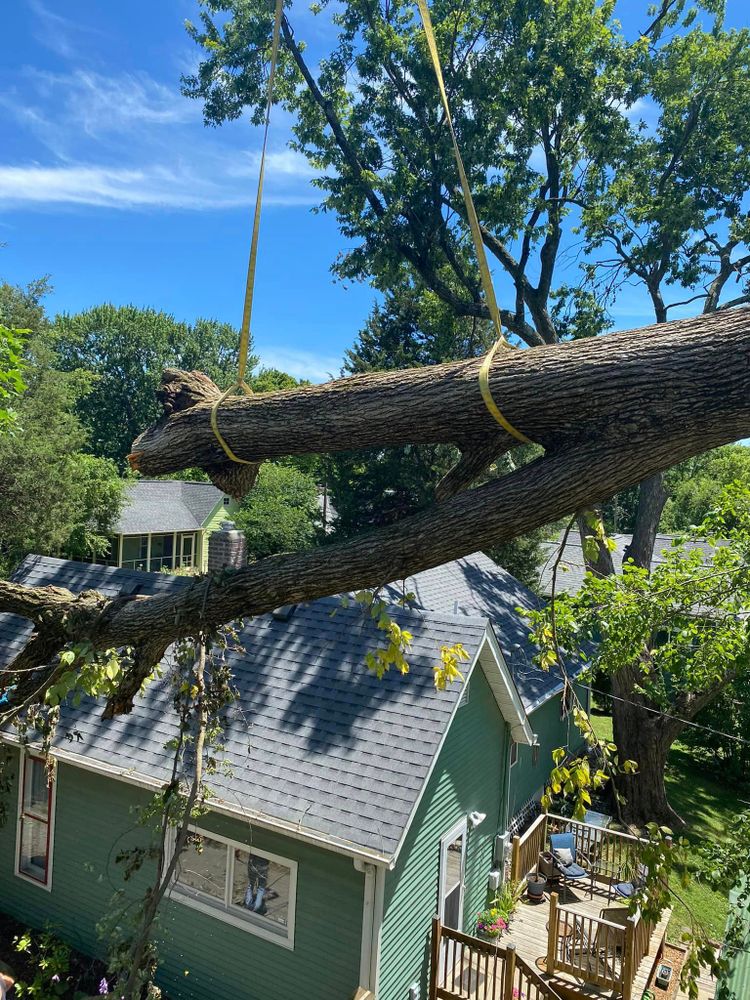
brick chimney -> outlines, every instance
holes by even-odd
[[[243,532],[237,529],[233,521],[222,521],[220,530],[215,531],[210,535],[208,545],[208,570],[210,574],[229,567],[237,569],[245,566],[247,562],[247,553],[246,540]]]

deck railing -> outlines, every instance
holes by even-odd
[[[634,916],[628,918],[625,952],[623,963],[623,1000],[631,1000],[633,980],[644,957],[649,954],[651,939],[654,929],[653,923],[645,920],[639,910]]]
[[[620,878],[631,879],[637,867],[638,849],[642,841],[637,837],[553,814],[542,814],[524,833],[513,840],[511,859],[511,879],[522,880],[537,866],[539,853],[547,847],[548,834],[556,832],[573,832],[577,847],[596,868],[598,874],[604,878]]]
[[[621,993],[623,1000],[631,1000],[634,979],[643,958],[648,954],[653,927],[651,923],[645,921],[639,910],[634,916],[627,916],[627,910],[612,911],[611,915],[624,918],[615,920],[587,915],[559,905],[557,893],[551,893],[546,968],[548,974],[565,972],[584,982]]]
[[[547,814],[542,813],[522,835],[514,837],[512,845],[511,862],[511,880],[516,881],[522,881],[537,865],[540,852],[544,850],[546,842],[548,818]]]
[[[514,944],[504,945],[500,942],[486,941],[446,927],[435,917],[433,921],[432,934],[429,1000],[517,1000],[518,996],[530,1000],[561,1000],[560,995],[530,966],[517,954]]]

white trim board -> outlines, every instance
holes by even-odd
[[[45,883],[25,873],[20,870],[20,858],[22,819],[26,769],[26,762],[29,757],[40,759],[39,755],[27,750],[21,749],[19,756],[18,790],[17,805],[14,868],[14,875],[26,882],[48,892],[52,891],[56,808],[57,788],[58,783],[56,766],[53,775],[49,798],[49,812],[47,826],[48,831],[47,850],[47,878]]]
[[[306,830],[297,823],[279,820],[265,815],[243,810],[215,799],[209,803],[210,812],[255,824],[260,828],[329,850],[353,859],[358,858],[379,866],[390,866],[390,857],[350,844],[345,841],[326,837],[313,831]],[[52,748],[51,756],[58,761],[88,772],[111,778],[136,787],[151,791],[163,789],[164,781],[148,777],[132,770],[118,769],[99,761],[79,755],[60,747]],[[22,741],[8,733],[0,735],[0,742],[19,748]]]

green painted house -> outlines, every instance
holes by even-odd
[[[155,480],[137,480],[126,487],[124,505],[114,532],[109,552],[102,561],[108,566],[157,572],[164,570],[184,569],[206,572],[208,564],[208,541],[210,534],[238,509],[236,502],[209,483],[185,481]]]
[[[472,932],[491,880],[501,877],[510,834],[531,814],[550,766],[549,748],[577,741],[569,730],[560,678],[535,668],[519,606],[533,604],[534,596],[484,555],[477,554],[406,580],[416,599],[409,609],[393,607],[392,615],[414,635],[408,675],[389,673],[380,682],[364,668],[364,655],[378,643],[378,632],[360,610],[328,598],[253,619],[231,664],[239,696],[227,719],[225,766],[212,779],[211,809],[198,823],[203,848],[185,853],[159,923],[159,981],[172,1000],[264,1000],[304,995],[307,1000],[350,1000],[361,987],[379,1000],[426,998],[431,917],[438,912],[446,924]],[[0,830],[0,908],[30,925],[52,924],[63,937],[86,954],[106,952],[96,927],[118,888],[126,902],[142,893],[148,869],[126,884],[114,859],[125,848],[149,843],[135,813],[167,779],[170,759],[165,746],[174,733],[168,656],[163,677],[151,684],[131,715],[105,723],[95,701],[64,709],[54,749],[55,781],[48,788],[43,763],[7,736],[15,762],[8,823]],[[30,556],[15,573],[18,581],[116,593],[166,593],[196,585],[192,579]],[[458,643],[468,652],[464,685],[436,692],[432,673],[442,645]],[[28,632],[28,622],[0,615],[0,650],[7,659]]]

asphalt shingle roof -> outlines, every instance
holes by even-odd
[[[413,576],[404,583],[405,591],[414,593],[418,607],[455,614],[479,615],[490,620],[507,665],[512,675],[526,711],[530,712],[562,689],[563,683],[559,670],[543,671],[533,663],[536,648],[530,640],[528,623],[518,609],[532,610],[542,606],[539,597],[485,554],[479,552]],[[401,585],[388,588],[393,596],[401,596],[402,589]]]
[[[245,651],[232,655],[232,669],[239,696],[228,717],[225,755],[232,772],[211,777],[218,800],[258,819],[264,816],[387,857],[394,855],[462,690],[457,684],[445,692],[435,692],[432,669],[443,643],[461,642],[473,660],[488,628],[485,618],[442,611],[397,610],[392,614],[414,634],[408,676],[392,672],[379,681],[364,668],[364,654],[373,648],[381,635],[358,608],[344,608],[333,598],[298,606],[286,621],[267,614],[254,619],[243,634]],[[168,670],[163,679],[152,683],[129,716],[103,722],[100,704],[86,698],[78,709],[63,708],[57,740],[61,747],[120,772],[132,771],[153,779],[167,778],[169,759],[163,745],[174,735]],[[190,586],[188,579],[33,556],[24,561],[14,578],[30,585],[53,584],[75,590],[94,588],[111,595],[122,591],[149,594]],[[7,614],[0,616],[0,655],[6,662],[30,631],[28,623]]]
[[[116,534],[141,534],[161,532],[192,531],[200,529],[215,507],[225,495],[210,483],[158,480],[140,480],[126,486],[126,501],[115,529]]]
[[[574,594],[578,592],[582,586],[586,571],[581,540],[577,532],[573,531],[569,534],[557,573],[556,592]],[[553,570],[562,540],[562,533],[557,539],[544,543],[542,547],[544,555],[540,571],[540,591],[546,595],[551,595]],[[660,533],[656,535],[651,569],[664,562],[664,553],[673,547],[674,540],[683,536]],[[632,540],[632,534],[624,533],[615,533],[610,536],[616,544],[612,554],[615,570],[620,573],[625,550]],[[696,549],[702,550],[705,558],[710,559],[714,549],[707,541],[687,539],[683,542],[686,553]]]

